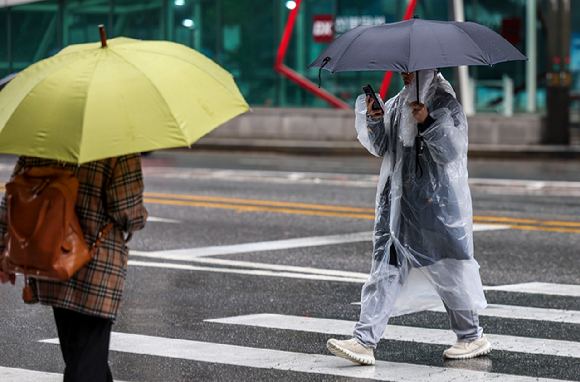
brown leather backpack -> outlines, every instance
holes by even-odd
[[[13,180],[6,184],[6,203],[8,219],[8,228],[6,236],[6,246],[2,266],[5,272],[25,275],[25,287],[23,293],[23,298],[26,302],[32,299],[26,277],[49,280],[67,281],[80,269],[90,262],[96,249],[111,227],[112,223],[105,227],[100,233],[93,247],[89,249],[84,239],[75,210],[78,188],[78,181],[72,172],[58,169],[33,167],[16,176]]]

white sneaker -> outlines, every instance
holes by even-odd
[[[451,359],[467,359],[472,358],[490,353],[492,349],[491,344],[489,343],[485,334],[483,334],[482,338],[468,342],[458,342],[452,347],[448,349],[443,352],[443,357]]]
[[[335,355],[353,362],[365,365],[374,365],[375,363],[374,353],[372,348],[367,348],[361,344],[354,338],[346,341],[341,341],[334,339],[328,340],[327,345],[328,349]]]

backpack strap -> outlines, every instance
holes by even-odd
[[[100,230],[97,235],[97,238],[93,244],[92,249],[91,247],[90,253],[91,257],[92,257],[97,249],[100,245],[102,240],[104,240],[108,233],[113,227],[115,223],[110,223]]]

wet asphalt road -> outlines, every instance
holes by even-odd
[[[149,213],[154,219],[133,239],[131,260],[154,264],[129,266],[124,302],[114,332],[281,351],[311,355],[330,355],[325,345],[327,338],[343,336],[312,332],[210,322],[204,320],[262,313],[357,321],[361,283],[244,273],[247,263],[369,273],[371,241],[242,252],[210,256],[225,262],[214,265],[195,262],[139,257],[139,252],[227,246],[270,241],[356,233],[371,231],[376,178],[381,162],[374,157],[312,157],[268,154],[189,151],[155,152],[143,160]],[[474,244],[483,284],[489,286],[537,282],[580,285],[580,186],[572,184],[569,188],[535,188],[498,184],[490,186],[472,185],[474,217],[512,225],[509,229],[475,232]],[[264,368],[220,362],[221,354],[213,361],[155,355],[154,345],[143,351],[111,351],[110,362],[115,379],[122,381],[340,381],[369,379],[368,371],[344,361],[344,366],[355,371],[350,376],[282,370],[264,360]],[[468,361],[445,362],[441,355],[446,345],[383,339],[375,353],[377,360],[418,365],[514,375],[580,381],[580,356],[538,355],[522,350],[495,350],[488,356]],[[64,367],[58,346],[38,341],[57,337],[50,308],[21,304],[21,288],[0,286],[0,381],[4,381],[1,367],[61,373]],[[579,162],[562,161],[525,161],[469,160],[470,179],[506,179],[580,182]],[[480,316],[480,324],[488,334],[580,342],[580,324],[527,318],[521,319]],[[580,311],[580,296],[485,291],[489,304]],[[391,325],[448,330],[450,344],[453,340],[445,313],[425,312],[392,318]],[[0,174],[6,182],[15,158],[0,156]],[[354,211],[332,216],[337,207],[361,209],[355,218]],[[160,263],[200,267],[185,269],[159,267]]]

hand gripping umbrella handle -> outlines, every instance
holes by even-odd
[[[416,78],[416,83],[417,99],[417,103],[420,104],[419,95],[420,97],[419,90],[419,75],[418,71],[416,71],[415,80]]]

